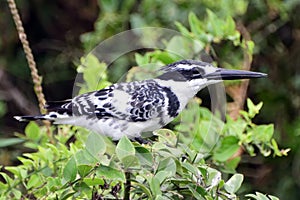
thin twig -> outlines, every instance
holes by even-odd
[[[46,111],[44,107],[46,102],[45,99],[42,89],[41,82],[42,84],[42,80],[41,78],[38,74],[38,72],[31,49],[29,45],[25,31],[23,27],[21,19],[19,14],[14,0],[7,0],[8,4],[14,20],[19,36],[19,38],[22,44],[31,73],[32,78],[34,86],[34,90],[38,100],[39,104],[40,112],[44,114]],[[50,129],[50,124],[48,121],[44,121],[44,123],[47,129],[47,133],[49,137],[49,139],[52,139],[52,135]]]
[[[18,109],[22,111],[22,114],[28,115],[32,115],[34,113],[38,112],[38,110],[36,106],[34,104],[27,100],[27,99],[10,81],[7,77],[7,75],[4,70],[0,67],[0,94],[2,99],[10,100],[14,102]]]
[[[230,105],[229,115],[234,119],[236,119],[240,116],[239,111],[244,108],[243,107],[246,99],[247,90],[249,82],[249,80],[243,80],[240,84],[227,87],[226,90],[227,92],[231,97],[234,101],[232,105]],[[243,64],[243,70],[250,70],[251,68],[252,59],[252,55],[248,53],[248,49],[247,42],[251,40],[251,37],[245,26],[241,23],[237,23],[237,28],[243,37],[246,42],[245,43],[245,48],[243,51],[244,56],[243,54],[244,59]]]
[[[124,196],[124,200],[130,200],[130,193],[131,183],[130,179],[131,173],[128,171],[126,171],[125,174],[126,181],[125,183]]]

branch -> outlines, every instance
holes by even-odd
[[[13,101],[14,103],[22,113],[23,114],[27,115],[31,115],[38,112],[38,110],[36,106],[29,101],[27,99],[18,89],[19,88],[14,87],[14,86],[9,80],[5,72],[1,67],[0,69],[0,87],[4,92],[2,93],[4,97],[4,99]]]
[[[226,91],[230,96],[233,100],[233,102],[229,103],[228,106],[228,111],[229,115],[232,119],[236,120],[240,115],[239,111],[243,109],[244,105],[247,95],[247,89],[249,84],[249,80],[244,80],[239,84],[230,86],[226,88]],[[241,34],[245,42],[246,47],[243,50],[243,56],[244,60],[243,61],[243,65],[242,69],[245,70],[251,70],[252,56],[248,51],[247,41],[251,41],[251,37],[246,27],[240,22],[237,23],[237,28]],[[244,150],[241,146],[238,150],[229,160],[232,160],[233,158],[241,156],[243,154]]]
[[[130,200],[130,193],[131,183],[130,179],[131,173],[128,171],[126,171],[125,174],[126,181],[125,185],[124,194],[124,200]]]

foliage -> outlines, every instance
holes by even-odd
[[[248,98],[247,103],[248,111],[241,111],[241,117],[235,121],[229,118],[224,122],[206,108],[200,107],[201,100],[195,97],[178,118],[174,120],[172,129],[160,129],[153,133],[158,138],[149,145],[142,145],[123,137],[116,145],[107,138],[79,127],[58,126],[54,144],[48,142],[45,127],[40,127],[34,122],[29,123],[25,130],[25,135],[17,134],[19,138],[25,141],[24,146],[32,149],[34,153],[25,153],[17,159],[22,163],[17,166],[3,167],[0,174],[5,181],[0,183],[0,196],[2,200],[8,197],[12,199],[30,199],[34,198],[61,199],[79,198],[84,199],[111,198],[120,199],[124,197],[132,199],[183,199],[187,198],[204,199],[236,199],[244,178],[242,174],[236,172],[237,167],[241,160],[241,156],[234,156],[238,149],[242,148],[253,157],[259,152],[264,156],[274,155],[279,156],[286,155],[288,150],[279,150],[276,142],[273,138],[274,129],[272,124],[266,125],[255,125],[252,120],[260,111],[262,103],[256,105]],[[192,49],[193,56],[203,49],[225,40],[232,44],[231,47],[245,49],[248,53],[252,54],[252,44],[245,45],[245,41],[240,39],[240,34],[236,30],[234,20],[230,17],[222,18],[207,9],[207,18],[203,21],[199,20],[193,12],[189,14],[190,31],[177,21],[176,25],[182,33],[182,37],[172,38],[166,45],[166,49],[175,48],[184,49],[183,54],[192,50],[176,41],[186,38],[192,38],[197,48]],[[109,84],[106,78],[106,65],[91,54],[82,59],[78,71],[83,73],[83,78],[86,84],[80,86],[83,93]],[[159,66],[180,59],[168,51],[155,50],[144,55],[136,53],[136,63],[140,65],[154,63]],[[127,81],[146,77],[141,71],[154,71],[152,67],[148,66],[132,69],[127,76]],[[228,67],[236,68],[242,60],[225,61]],[[258,193],[246,196],[255,199],[264,199],[265,195]],[[95,79],[95,72],[101,72],[102,80]],[[225,54],[219,60],[224,60]],[[269,195],[271,199],[277,198]]]
[[[261,104],[255,105],[248,99],[248,112],[243,111],[243,117],[236,121],[229,120],[225,123],[216,118],[205,108],[199,107],[199,100],[195,99],[189,104],[187,108],[181,115],[181,124],[176,125],[174,130],[162,129],[155,132],[158,138],[152,145],[141,145],[135,142],[131,142],[124,136],[116,146],[109,140],[98,134],[89,132],[81,128],[71,128],[67,126],[59,126],[55,144],[48,143],[44,127],[39,128],[34,122],[29,123],[25,130],[25,135],[17,135],[25,141],[24,146],[34,149],[35,153],[26,153],[18,158],[22,164],[15,167],[5,167],[6,173],[1,173],[6,183],[1,183],[0,188],[2,199],[9,197],[16,199],[34,197],[38,198],[47,197],[47,199],[87,198],[103,197],[108,198],[123,198],[127,180],[131,180],[131,190],[130,195],[132,199],[146,198],[151,199],[179,199],[191,197],[198,199],[211,199],[215,198],[228,199],[236,198],[236,193],[243,181],[243,175],[234,172],[241,158],[232,158],[238,147],[243,146],[253,155],[253,148],[257,147],[264,153],[273,150],[274,154],[282,155],[278,149],[272,143],[273,129],[263,127],[267,125],[255,125],[250,121],[259,111]],[[212,122],[213,132],[208,133],[206,127],[209,122]],[[103,65],[98,63],[99,71]],[[212,167],[210,163],[214,166],[218,166],[218,170]],[[75,142],[68,142],[75,137]],[[255,198],[254,194],[248,196]]]
[[[250,194],[246,195],[246,197],[250,197],[251,199],[258,200],[280,200],[276,197],[271,195],[265,195],[259,192],[254,193],[256,194]]]
[[[135,142],[130,142],[125,136],[115,145],[101,135],[79,128],[64,126],[59,127],[55,145],[48,142],[44,127],[40,128],[33,122],[29,123],[25,131],[26,136],[18,135],[26,141],[24,145],[37,151],[33,153],[27,153],[18,158],[22,164],[15,167],[4,167],[9,173],[0,173],[7,184],[1,183],[0,188],[2,199],[9,197],[16,199],[34,197],[38,198],[45,197],[49,199],[65,199],[69,197],[78,198],[92,198],[98,196],[109,198],[122,198],[128,179],[132,181],[131,185],[132,189],[130,193],[131,199],[145,198],[150,199],[179,199],[193,197],[197,199],[212,199],[216,198],[227,199],[237,198],[235,194],[242,184],[244,175],[234,172],[241,158],[232,158],[236,150],[236,147],[248,145],[248,148],[258,146],[260,150],[273,149],[275,154],[279,151],[271,145],[272,132],[269,138],[252,137],[253,127],[260,127],[265,125],[255,125],[244,118],[237,122],[232,121],[225,124],[224,132],[218,138],[216,133],[210,133],[216,138],[207,138],[207,130],[199,128],[204,127],[211,118],[218,123],[211,126],[220,125],[221,122],[217,119],[206,109],[199,107],[199,101],[194,100],[184,112],[189,112],[188,116],[183,112],[181,124],[176,126],[175,131],[163,129],[154,132],[159,138],[151,145],[141,145]],[[234,131],[227,130],[237,130],[242,126],[248,126],[250,122],[251,127],[238,134]],[[193,125],[198,123],[192,120],[195,116],[201,122],[199,127]],[[265,135],[270,130],[262,129],[259,135]],[[182,131],[190,130],[183,137],[188,139],[182,140]],[[75,143],[68,143],[71,137],[76,137]],[[249,116],[253,110],[249,110],[243,114]],[[255,199],[263,199],[252,195],[247,195]],[[248,138],[245,143],[241,138]],[[220,170],[211,167],[209,163],[216,167]]]

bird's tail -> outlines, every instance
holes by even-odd
[[[67,118],[73,117],[72,116],[72,109],[71,100],[64,100],[66,101],[47,102],[47,105],[45,106],[46,110],[47,108],[48,114],[35,115],[21,116],[14,116],[15,119],[19,121],[28,121],[45,120],[54,121],[64,120]]]
[[[44,120],[49,120],[49,117],[46,117],[46,115],[35,115],[37,116],[31,115],[27,115],[29,116],[14,116],[15,119],[19,121],[29,121]]]

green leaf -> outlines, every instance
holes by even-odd
[[[162,195],[157,195],[155,199],[156,200],[168,200],[171,199]]]
[[[244,119],[240,118],[236,119],[238,120],[234,120],[229,116],[227,116],[226,121],[226,123],[223,129],[224,135],[229,135],[236,136],[241,140],[245,135],[244,133],[246,129],[248,124]],[[246,111],[245,113],[247,113]]]
[[[192,194],[195,199],[203,200],[206,198],[202,198],[206,195],[206,193],[205,189],[202,188],[193,184],[188,184],[187,186],[189,190],[190,190]]]
[[[101,63],[95,55],[91,53],[90,53],[86,56],[81,58],[80,60],[81,64],[79,65],[77,69],[78,73],[83,73],[84,84],[80,84],[80,90],[79,92],[80,94],[99,89],[101,89],[111,84],[107,81],[107,77],[106,70],[107,66],[105,63]]]
[[[102,137],[97,133],[94,132],[90,133],[87,139],[85,146],[86,146],[86,150],[92,155],[97,158],[98,157],[104,154],[106,150],[106,145]]]
[[[276,197],[271,195],[266,195],[259,192],[254,193],[256,194],[248,194],[244,196],[249,197],[256,200],[271,200],[269,199],[274,200],[278,200],[280,199]]]
[[[0,141],[0,148],[5,147],[11,146],[14,145],[19,144],[25,141],[24,139],[18,138],[1,138]]]
[[[89,165],[93,164],[92,165],[98,162],[98,160],[93,156],[85,149],[78,151],[75,155],[76,160],[79,166],[80,165]]]
[[[13,181],[6,173],[2,172],[0,172],[0,174],[5,181],[9,186],[13,183]]]
[[[62,184],[61,181],[62,183],[62,179],[59,177],[54,177],[56,178],[51,177],[47,177],[47,188],[52,192],[56,191]]]
[[[180,59],[181,57],[178,56],[178,55],[170,53],[171,52],[159,51],[158,50],[152,53],[153,58],[158,59],[156,60],[163,62],[161,63],[168,64],[174,62]]]
[[[197,35],[203,34],[204,33],[203,28],[201,24],[201,22],[193,12],[190,12],[188,17],[190,28],[191,26],[191,32]]]
[[[180,36],[175,36],[171,38],[171,39],[168,43],[166,47],[166,50],[173,53],[173,54],[177,54],[181,56],[181,57],[185,57],[189,58],[192,53],[192,49],[189,48],[190,44],[191,44],[192,40],[188,38]]]
[[[40,129],[38,125],[34,122],[32,121],[26,126],[25,131],[25,133],[28,138],[34,141],[38,141],[40,133]]]
[[[138,158],[134,155],[130,155],[123,157],[121,160],[121,161],[124,165],[124,168],[128,169],[129,168],[140,168],[140,163]]]
[[[85,178],[84,177],[83,182],[89,186],[93,186],[104,185],[104,180],[99,178]]]
[[[96,172],[97,176],[98,176],[102,177],[106,179],[116,180],[124,182],[126,181],[124,173],[120,170],[112,168],[108,166],[100,165],[101,166],[97,167]]]
[[[77,171],[77,166],[74,156],[72,156],[70,160],[67,163],[63,170],[63,175],[64,179],[68,182],[74,181],[76,177]]]
[[[149,64],[150,60],[151,59],[147,56],[144,56],[138,53],[135,53],[135,60],[138,66],[143,66],[141,65]]]
[[[249,117],[252,118],[257,114],[258,114],[263,105],[263,104],[262,102],[258,103],[260,104],[254,105],[252,101],[248,98],[247,101],[247,106],[249,110],[248,113],[249,113]]]
[[[172,172],[163,170],[159,171],[158,171],[155,176],[159,181],[160,184],[162,184],[167,178],[172,176]]]
[[[162,194],[160,187],[160,183],[158,178],[156,177],[152,177],[151,179],[150,177],[150,181],[149,185],[150,183],[150,188],[154,197],[155,197]]]
[[[207,17],[207,25],[206,30],[214,36],[214,40],[218,39],[223,37],[223,30],[224,22],[217,17],[215,13],[208,9],[206,9]],[[214,42],[218,42],[220,41],[216,41]]]
[[[224,29],[225,33],[225,34],[227,37],[235,34],[236,29],[234,20],[233,19],[231,16],[227,16],[226,21],[225,31]]]
[[[239,149],[240,145],[238,144],[239,140],[234,136],[226,136],[222,141],[220,146],[218,147],[213,155],[213,158],[218,161],[223,162],[227,160]]]
[[[207,170],[208,174],[208,178],[207,183],[209,186],[208,190],[209,188],[209,190],[215,187],[220,183],[221,179],[221,172],[218,171],[218,170],[208,167]]]
[[[179,22],[175,21],[175,24],[177,28],[181,33],[181,34],[185,36],[189,36],[190,34],[189,30]]]
[[[73,196],[75,193],[75,191],[71,190],[64,190],[61,194],[57,199],[61,200],[65,200],[69,199],[69,197]]]
[[[274,131],[274,125],[272,124],[268,124],[270,125],[260,125],[253,128],[253,134],[252,136],[254,141],[263,142],[270,142],[270,141],[272,138]]]
[[[13,193],[13,194],[16,200],[17,199],[21,199],[22,194],[21,191],[18,190],[14,188],[10,191]]]
[[[153,199],[153,197],[149,188],[144,184],[138,183],[140,182],[135,182],[134,185],[135,185],[143,191],[148,197],[147,199]]]
[[[26,178],[28,173],[26,172],[28,171],[23,168],[16,166],[8,166],[4,168],[6,169],[6,170],[12,173],[20,179],[24,179]]]
[[[159,162],[158,169],[157,167],[157,172],[162,171],[166,171],[170,172],[171,175],[175,175],[176,171],[176,165],[175,161],[171,158],[166,158]]]
[[[31,175],[28,181],[27,185],[27,189],[31,189],[33,187],[38,188],[42,183],[41,179],[40,178],[37,174],[32,174],[34,175]]]
[[[152,166],[153,164],[153,159],[152,155],[149,150],[141,146],[137,146],[135,147],[136,153],[136,155],[139,160],[141,165],[143,165]]]
[[[182,163],[182,167],[184,168],[191,173],[195,175],[199,174],[198,173],[198,171],[196,167],[187,162],[183,162],[185,163]]]
[[[88,165],[78,165],[77,170],[78,168],[78,172],[81,177],[84,177],[90,173],[93,167]]]
[[[173,131],[168,129],[160,129],[156,131],[155,130],[155,135],[159,136],[159,142],[166,143],[172,146],[175,146],[177,143],[177,137]]]
[[[77,197],[79,194],[78,193],[85,192],[90,192],[92,191],[91,187],[84,182],[85,181],[81,181],[79,182],[75,182],[77,183],[73,184],[73,188],[71,189],[75,189],[73,190],[77,191],[77,194],[76,193],[72,196],[74,197]]]
[[[270,198],[268,199],[275,200],[281,200],[277,197],[272,195],[266,195]]]
[[[116,149],[116,154],[119,159],[122,160],[124,157],[132,155],[135,155],[135,149],[133,145],[130,141],[126,136],[122,137],[121,139],[118,143]]]
[[[235,174],[225,183],[224,187],[226,191],[232,194],[236,192],[240,187],[243,181],[243,177],[244,178],[242,174]]]

